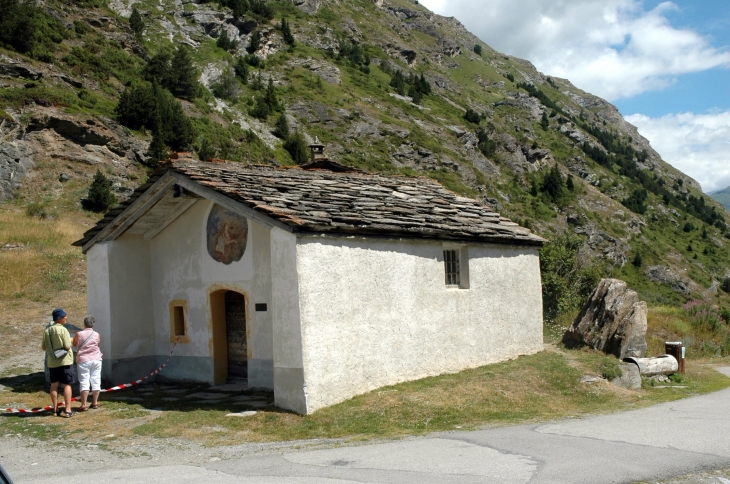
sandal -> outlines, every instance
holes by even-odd
[[[67,412],[64,410],[63,409],[61,413],[59,413],[60,418],[61,417],[66,418],[70,418],[75,415],[76,415],[77,412],[72,410],[71,412]]]
[[[97,404],[91,404],[90,407],[92,409],[98,409],[99,407],[99,405]]]
[[[87,410],[87,406],[85,405],[80,406],[77,410],[79,412],[83,412]]]

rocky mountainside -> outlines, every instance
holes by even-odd
[[[709,193],[711,197],[722,205],[725,209],[725,210],[730,212],[730,187]]]
[[[61,163],[69,176],[90,181],[96,167],[107,171],[122,199],[156,161],[157,148],[190,149],[203,158],[220,157],[248,163],[293,164],[297,158],[297,133],[309,142],[319,138],[331,159],[363,170],[434,178],[455,192],[478,199],[545,238],[566,242],[565,234],[579,237],[578,264],[626,281],[650,302],[674,302],[696,297],[727,298],[719,284],[730,275],[724,210],[701,192],[699,183],[667,164],[611,104],[561,79],[544,76],[528,61],[501,54],[467,31],[457,19],[438,16],[416,2],[403,0],[38,0],[33,14],[44,19],[30,48],[6,34],[0,57],[0,199],[28,198],[24,191],[43,178],[27,176],[45,168],[44,159]],[[34,188],[34,196],[57,197],[50,186]],[[194,72],[195,86],[184,85],[184,73]],[[147,102],[156,115],[143,112]]]

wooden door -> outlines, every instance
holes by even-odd
[[[225,310],[226,332],[228,363],[228,378],[247,378],[247,368],[246,303],[245,296],[232,290],[225,293]]]

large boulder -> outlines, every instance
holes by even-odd
[[[636,292],[628,289],[627,284],[623,281],[615,279],[602,279],[576,319],[563,336],[563,343],[570,348],[588,346],[623,359],[627,357],[642,358],[646,351],[647,307],[646,302],[640,301]]]

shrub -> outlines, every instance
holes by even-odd
[[[508,71],[505,75],[505,78],[512,82],[515,82],[515,79],[513,74],[509,72]]]
[[[0,45],[8,47],[18,52],[24,53],[45,62],[50,62],[55,59],[51,53],[55,48],[53,44],[60,43],[67,34],[63,25],[48,14],[34,2],[15,0],[0,0]]]
[[[488,158],[492,156],[495,152],[497,147],[497,142],[489,138],[488,132],[483,128],[482,128],[477,131],[476,135],[478,140],[477,146],[484,156]]]
[[[554,238],[540,250],[540,265],[542,277],[543,313],[545,321],[552,321],[559,315],[579,308],[588,298],[600,280],[602,270],[597,266],[592,264],[589,259],[581,254],[582,239],[575,235],[567,234]]]
[[[546,111],[543,111],[542,116],[540,123],[541,128],[546,132],[549,128],[549,120]]]
[[[202,137],[200,144],[200,148],[196,151],[198,152],[199,159],[205,161],[209,159],[217,157],[217,151],[218,151],[206,137]]]
[[[475,124],[479,124],[481,120],[481,116],[477,112],[470,108],[469,107],[464,115],[464,119],[469,122]]]
[[[683,231],[687,233],[691,232],[695,230],[695,226],[690,222],[686,222],[684,226],[683,227]]]
[[[631,264],[638,268],[642,267],[643,263],[643,259],[640,252],[637,252],[634,257]]]
[[[730,277],[726,277],[723,281],[721,285],[721,289],[726,292],[730,293]]]
[[[699,330],[704,330],[716,333],[723,327],[726,322],[718,308],[712,304],[710,300],[691,300],[684,304],[682,308],[690,317],[690,321],[693,327]]]
[[[621,377],[623,374],[619,361],[615,359],[606,359],[601,366],[601,371],[603,377],[610,381]]]
[[[477,55],[481,56],[482,54],[482,46],[479,44],[475,44],[473,48],[473,50]]]
[[[84,209],[96,212],[104,212],[117,203],[117,198],[111,189],[112,183],[98,168],[91,185],[86,198],[82,200],[82,206]]]

